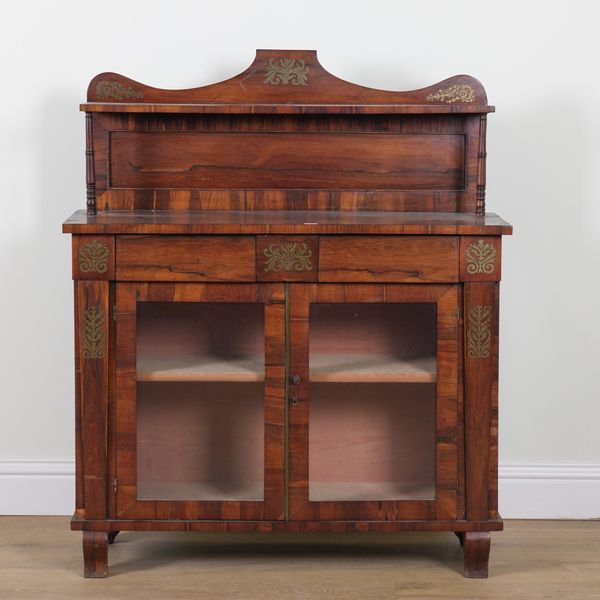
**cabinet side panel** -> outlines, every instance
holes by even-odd
[[[106,518],[107,460],[107,427],[109,362],[109,283],[104,281],[78,281],[77,286],[77,318],[82,426],[84,489],[85,513],[87,518]]]
[[[492,399],[496,366],[495,335],[495,327],[497,310],[496,297],[497,283],[466,283],[464,287],[465,291],[464,316],[465,324],[465,411],[466,467],[466,515],[468,520],[487,520],[489,511],[490,459],[490,434],[492,407]]]
[[[109,305],[114,316],[109,321],[109,329],[110,333],[109,346],[109,381],[108,404],[108,421],[107,444],[108,457],[107,466],[107,509],[108,515],[112,518],[116,518],[116,503],[117,497],[112,483],[116,480],[116,409],[116,317],[115,313],[116,309],[116,284],[110,281],[109,288]]]
[[[76,482],[76,489],[75,504],[76,512],[79,513],[84,510],[84,487],[82,425],[81,384],[79,342],[79,327],[77,326],[78,316],[78,282],[74,281],[74,316],[76,325],[74,329],[74,350],[75,384],[75,460]]]
[[[463,316],[464,312],[464,291],[463,286],[459,286],[459,324],[457,339],[458,337],[458,371],[457,436],[458,478],[457,519],[465,519],[465,417],[464,384],[465,380],[464,373],[464,338],[463,334],[464,322]]]
[[[489,498],[488,496],[490,518],[494,519],[498,518],[498,452],[499,418],[498,386],[499,364],[499,284],[494,287],[494,305],[497,309],[494,311],[493,330],[493,351],[491,409],[490,440],[489,489]]]

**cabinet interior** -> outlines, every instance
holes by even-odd
[[[309,500],[314,501],[344,501],[404,499],[433,499],[435,494],[436,304],[377,303],[335,304],[311,304],[309,354],[310,376],[309,453]]]

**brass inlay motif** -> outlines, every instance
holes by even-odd
[[[468,245],[466,253],[467,272],[470,274],[476,274],[483,273],[490,274],[494,272],[495,266],[495,260],[497,252],[493,244],[487,243],[481,239],[476,243],[472,243]]]
[[[470,358],[489,358],[491,354],[492,339],[491,328],[491,306],[474,306],[469,308],[468,313],[466,339],[467,337],[467,356]]]
[[[287,58],[278,58],[280,59],[271,58],[268,64],[267,77],[262,83],[276,85],[281,84],[286,85],[290,84],[298,86],[299,85],[306,86],[309,68],[305,64],[304,60],[298,60]]]
[[[475,99],[475,95],[472,86],[465,84],[456,84],[447,88],[441,89],[436,93],[427,95],[426,99],[431,102],[439,101],[440,102],[445,102],[450,104],[461,103],[472,103]]]
[[[97,240],[92,241],[81,245],[79,251],[79,268],[82,273],[106,273],[108,269],[109,251],[108,245]]]
[[[96,86],[96,94],[99,100],[120,100],[139,99],[143,98],[143,92],[123,85],[115,81],[105,80],[101,80]]]
[[[271,244],[264,250],[264,254],[267,259],[264,268],[265,272],[294,271],[308,271],[312,270],[312,264],[310,259],[312,252],[305,243],[298,244],[294,242],[287,242],[280,245],[275,244]]]
[[[85,309],[83,315],[83,359],[99,359],[104,357],[104,350],[105,334],[104,330],[105,316],[104,310],[99,306],[92,306]]]

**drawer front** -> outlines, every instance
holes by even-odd
[[[252,282],[256,281],[255,255],[255,238],[248,236],[171,236],[167,235],[153,236],[121,236],[117,238],[116,267],[116,279],[123,281],[202,281]]]
[[[406,282],[410,283],[453,282],[458,281],[458,255],[459,245],[457,236],[374,236],[370,237],[356,236],[321,236],[319,240],[319,282]]]

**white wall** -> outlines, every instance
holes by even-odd
[[[369,86],[390,89],[414,89],[463,72],[479,77],[499,111],[488,120],[488,210],[497,212],[515,225],[515,235],[504,243],[501,327],[501,461],[504,475],[503,502],[513,516],[521,514],[517,488],[534,473],[568,486],[566,499],[555,498],[562,516],[581,514],[567,505],[568,498],[599,492],[600,472],[600,394],[597,387],[600,334],[598,311],[600,263],[600,130],[597,16],[594,2],[453,0],[424,2],[282,1],[225,2],[105,0],[101,3],[22,1],[0,7],[0,175],[2,180],[0,231],[0,409],[0,485],[13,485],[15,469],[24,479],[40,470],[40,461],[53,461],[46,471],[64,477],[73,453],[72,294],[68,237],[60,234],[60,223],[75,209],[84,207],[84,121],[77,107],[92,76],[111,69],[153,86],[182,87],[211,83],[239,73],[252,61],[255,48],[316,48],[323,66],[342,78]],[[540,494],[552,496],[551,486]]]

